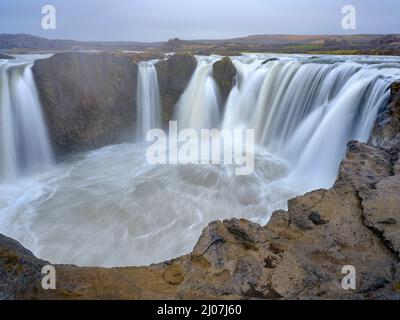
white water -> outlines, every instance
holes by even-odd
[[[205,129],[210,129],[219,127],[219,95],[217,87],[212,75],[212,64],[218,59],[211,57],[207,57],[198,59],[198,66],[193,75],[188,87],[182,95],[177,105],[175,118],[177,119],[179,129],[191,128],[196,130]]]
[[[146,135],[150,129],[161,128],[161,106],[159,89],[156,69],[152,60],[148,62],[143,62],[139,63],[138,72],[137,95],[137,119],[136,123],[137,133],[137,137],[139,141],[145,141]]]
[[[141,265],[165,260],[191,251],[204,226],[213,220],[235,217],[243,217],[265,224],[273,210],[286,207],[286,200],[314,187],[331,186],[349,139],[368,140],[378,110],[388,97],[387,86],[394,78],[400,78],[400,60],[396,58],[377,58],[331,57],[310,60],[307,56],[278,56],[280,60],[261,64],[269,55],[250,55],[233,59],[238,71],[237,86],[232,90],[221,120],[218,92],[211,76],[213,58],[199,58],[199,65],[186,91],[181,98],[176,110],[179,127],[204,128],[220,127],[235,128],[255,128],[257,138],[255,170],[251,176],[234,176],[234,166],[199,165],[151,166],[145,160],[146,144],[124,144],[107,147],[84,154],[78,154],[47,173],[18,181],[11,185],[0,185],[0,232],[17,239],[40,257],[55,262],[108,266],[127,265]],[[148,111],[153,109],[155,103],[149,103]]]
[[[270,61],[261,65],[261,59],[256,57],[241,57],[233,60],[238,71],[239,81],[228,99],[223,124],[224,128],[254,128],[258,144],[263,146],[271,153],[290,162],[290,174],[287,179],[288,183],[301,193],[322,187],[329,188],[334,182],[341,159],[343,159],[348,141],[355,139],[365,142],[369,139],[378,111],[385,105],[389,95],[388,84],[399,76],[399,60],[384,59],[376,61],[365,58],[348,58],[344,61],[335,57],[321,58],[310,58],[306,56],[295,56],[287,57],[281,56],[278,61]]]
[[[33,57],[19,58],[15,60],[0,60],[0,183],[10,183],[21,177],[34,174],[42,171],[50,166],[53,162],[53,157],[38,95],[31,70]]]

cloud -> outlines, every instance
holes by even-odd
[[[8,33],[29,33],[51,38],[65,38],[81,40],[117,40],[158,41],[177,36],[186,39],[198,39],[227,38],[255,34],[336,34],[349,33],[341,28],[341,9],[343,5],[348,4],[348,0],[327,1],[323,0],[85,0],[46,0],[1,0],[0,9],[0,31]],[[357,29],[352,33],[395,33],[400,29],[398,20],[394,13],[400,11],[400,0],[352,0],[351,4],[357,8]],[[42,30],[40,26],[42,5],[51,4],[57,8],[57,29],[53,31]]]

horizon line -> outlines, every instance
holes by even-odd
[[[61,41],[87,42],[108,43],[141,43],[146,44],[163,43],[173,39],[177,38],[182,41],[194,41],[226,41],[239,39],[243,39],[251,37],[274,36],[280,36],[315,37],[343,37],[366,36],[387,36],[389,35],[400,36],[400,33],[365,33],[343,34],[331,33],[333,34],[297,34],[293,33],[283,34],[285,33],[279,34],[280,33],[272,34],[253,34],[233,37],[227,38],[209,38],[187,39],[179,38],[178,36],[170,38],[166,40],[152,41],[124,40],[79,40],[68,38],[56,38],[46,37],[39,35],[28,33],[0,33],[0,36],[6,35],[11,36],[22,35],[35,37],[48,40]]]

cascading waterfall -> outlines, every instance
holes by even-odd
[[[400,59],[377,57],[323,57],[268,55],[244,55],[231,58],[237,70],[237,79],[224,107],[220,103],[218,89],[212,77],[212,65],[219,57],[198,57],[198,66],[176,107],[175,114],[179,128],[254,128],[256,140],[254,172],[247,176],[236,176],[229,164],[182,165],[150,165],[146,160],[147,145],[142,143],[114,145],[74,156],[43,175],[35,175],[14,185],[0,184],[0,232],[20,241],[38,256],[54,263],[106,266],[145,265],[170,259],[191,251],[206,224],[216,219],[243,218],[262,224],[266,223],[274,209],[285,209],[288,199],[314,188],[329,187],[334,181],[339,164],[345,153],[346,143],[351,139],[368,140],[379,109],[387,104],[389,83],[400,78]],[[47,140],[38,102],[31,76],[29,65],[11,65],[7,62],[1,65],[1,174],[15,172],[16,177],[26,168],[50,158],[46,148],[30,149],[29,144],[39,145]],[[142,141],[148,129],[159,126],[160,112],[157,79],[153,63],[141,63],[139,67],[138,98],[138,135]],[[21,113],[27,107],[27,114]]]
[[[20,62],[18,60],[14,63],[7,61],[0,62],[0,177],[1,182],[11,182],[22,176],[26,176],[32,174],[42,171],[53,163],[53,156],[41,107],[38,95],[31,70],[32,62]]]
[[[228,97],[224,119],[222,126],[226,128],[254,128],[258,145],[264,146],[269,152],[289,161],[291,165],[291,172],[288,179],[301,193],[319,187],[330,187],[336,176],[340,161],[344,156],[347,142],[354,138],[364,142],[368,140],[379,109],[385,105],[389,94],[387,90],[391,73],[398,74],[399,61],[388,64],[384,62],[370,63],[360,60],[352,60],[340,61],[336,58],[327,59],[302,57],[282,57],[278,60],[274,59],[262,64],[260,59],[251,59],[235,58],[234,63],[238,71],[239,82]]]
[[[137,90],[137,121],[136,125],[137,129],[137,136],[140,141],[145,141],[147,132],[152,129],[161,127],[161,106],[157,72],[153,61],[149,61],[147,62],[140,62],[139,64]]]
[[[203,57],[198,59],[198,65],[187,88],[181,97],[177,104],[175,117],[177,121],[179,129],[189,128],[197,130],[204,129],[210,129],[219,127],[219,95],[217,87],[212,75],[212,63],[217,59],[210,57]]]

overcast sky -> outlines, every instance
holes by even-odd
[[[94,40],[163,41],[176,36],[183,39],[217,39],[259,34],[337,34],[372,33],[400,33],[400,0],[43,0],[0,0],[0,33],[28,33],[49,38],[65,38],[79,40]],[[341,10],[345,4],[352,4],[357,9],[357,29],[349,32],[341,28],[342,15]],[[42,6],[47,4],[54,5],[57,11],[57,30],[45,30],[41,28]]]

